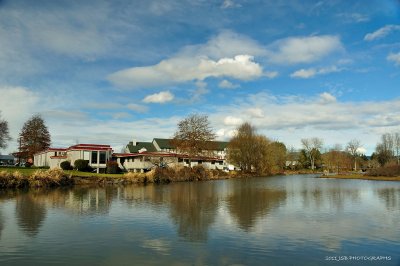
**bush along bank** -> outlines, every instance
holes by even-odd
[[[111,174],[94,174],[79,172],[73,173],[64,171],[60,169],[42,170],[38,170],[27,176],[22,174],[18,171],[11,172],[9,171],[0,171],[0,188],[25,188],[52,187],[78,185],[95,185],[118,184],[138,184],[157,183],[155,184],[165,183],[187,181],[197,181],[221,179],[227,179],[235,176],[234,174],[225,172],[220,170],[207,170],[200,166],[190,168],[186,167],[176,168],[156,168],[146,173],[128,173],[115,175]]]
[[[5,171],[0,171],[0,188],[26,188],[30,187],[34,188],[45,187],[51,187],[66,186],[73,185],[74,181],[71,176],[66,174],[61,170],[55,169],[50,170],[39,170],[35,171],[32,175],[28,176],[23,175],[18,171],[13,172]]]

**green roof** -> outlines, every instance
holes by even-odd
[[[221,150],[221,151],[225,149],[226,148],[227,148],[229,142],[219,141],[214,141],[217,145],[217,150]]]
[[[158,138],[154,138],[153,142],[154,140],[158,145],[160,148],[161,149],[176,149],[176,147],[171,144],[172,139],[166,139]]]
[[[127,145],[127,149],[128,147],[130,153],[137,153],[143,148],[144,148],[149,152],[155,152],[157,151],[152,142],[137,142],[135,147],[132,142],[128,142],[130,143]]]
[[[173,139],[168,139],[154,138],[153,142],[154,141],[156,141],[160,148],[161,149],[176,149],[176,147],[171,144],[172,140]],[[215,148],[218,150],[222,151],[227,147],[228,143],[229,142],[217,141],[213,141],[211,142],[215,144]]]

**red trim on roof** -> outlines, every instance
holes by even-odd
[[[100,147],[70,147],[72,148],[68,148],[68,150],[82,150],[86,151],[84,150],[93,151],[112,151],[112,148],[111,147],[107,148],[103,147],[104,148]]]

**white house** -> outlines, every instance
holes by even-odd
[[[210,156],[203,156],[189,157],[186,155],[177,153],[177,149],[172,143],[171,139],[154,138],[152,142],[138,142],[134,140],[128,143],[125,148],[125,153],[117,153],[113,155],[116,159],[121,169],[136,172],[144,172],[149,170],[157,165],[164,166],[162,165],[171,166],[188,166],[192,167],[197,165],[201,165],[207,169],[218,169],[222,170],[231,168],[226,162],[226,154],[228,142],[222,142],[216,141],[212,143],[215,150],[209,151]]]
[[[64,161],[69,161],[73,165],[76,160],[80,159],[87,160],[90,166],[95,169],[99,172],[104,170],[108,161],[112,158],[113,151],[110,145],[88,144],[79,144],[68,147],[70,148],[50,148],[42,152],[38,153],[34,155],[34,166],[47,166],[51,168],[60,168],[60,163]]]

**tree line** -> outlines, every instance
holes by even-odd
[[[317,137],[301,139],[302,149],[287,148],[285,144],[279,141],[271,139],[257,131],[256,127],[245,121],[236,128],[234,136],[229,141],[227,152],[227,161],[245,172],[251,172],[259,174],[273,174],[280,173],[287,169],[297,170],[322,168],[334,172],[365,169],[394,164],[400,165],[400,133],[386,133],[382,135],[380,141],[371,157],[365,156],[360,150],[362,146],[360,140],[352,139],[344,146],[337,144],[328,149],[323,149],[323,140]],[[192,114],[178,122],[176,131],[173,137],[172,143],[180,153],[187,154],[189,159],[201,156],[213,156],[212,151],[216,150],[215,143],[216,135],[211,125],[207,115]],[[40,115],[34,115],[25,122],[18,137],[18,152],[14,153],[19,159],[28,160],[36,153],[45,150],[50,147],[51,137],[44,120]],[[0,112],[0,149],[7,148],[7,142],[12,139],[9,132],[8,122],[1,118]]]

